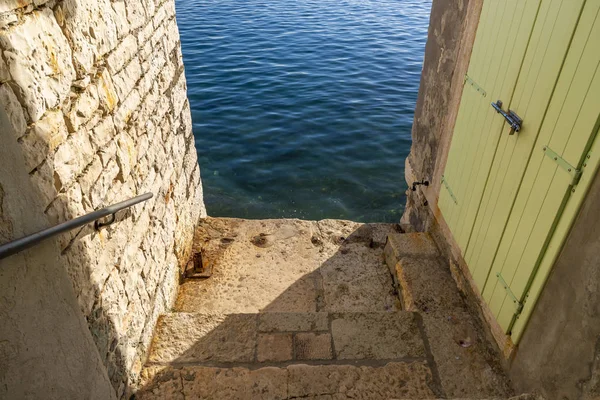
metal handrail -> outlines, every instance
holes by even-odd
[[[146,193],[135,197],[106,207],[46,229],[7,243],[0,246],[0,260],[33,246],[44,240],[95,221],[95,229],[97,230],[103,226],[111,225],[115,220],[115,214],[119,211],[148,200],[153,197],[153,193]],[[105,223],[102,223],[97,220],[112,215],[112,219]]]

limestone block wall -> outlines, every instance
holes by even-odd
[[[178,271],[189,259],[194,226],[199,216],[205,216],[200,176],[195,145],[173,0],[1,0],[0,5],[0,103],[9,117],[13,140],[17,142],[30,180],[37,192],[40,206],[51,224],[59,223],[113,203],[147,192],[155,194],[152,199],[118,215],[117,223],[98,232],[89,226],[59,237],[62,261],[71,279],[75,293],[109,377],[119,396],[126,394],[138,378],[157,316],[171,306],[178,283]]]

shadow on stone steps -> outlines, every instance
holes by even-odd
[[[417,313],[401,311],[391,275],[384,262],[383,246],[387,236],[397,232],[394,225],[357,223],[330,220],[315,222],[292,220],[248,221],[210,218],[204,246],[218,245],[221,249],[212,279],[201,282],[187,282],[182,285],[175,312],[162,317],[157,327],[148,365],[144,372],[145,385],[137,395],[141,398],[244,398],[293,398],[297,397],[386,399],[393,398],[432,398],[458,394],[462,397],[508,397],[510,387],[494,359],[480,354],[487,346],[479,336],[473,338],[474,344],[467,348],[447,338],[452,333],[429,328],[438,320],[429,321],[430,315],[422,310]],[[455,348],[462,358],[456,361],[463,376],[449,370],[438,376],[438,355],[428,350],[437,348],[435,343]],[[472,382],[461,384],[469,374],[486,380],[483,384],[469,386]],[[482,361],[471,365],[480,372],[463,370],[471,359]],[[430,254],[416,252],[416,256],[432,259]],[[223,247],[221,237],[234,238]],[[264,238],[257,246],[256,237]]]

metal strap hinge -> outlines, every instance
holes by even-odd
[[[564,170],[571,175],[572,179],[570,185],[574,186],[577,185],[581,177],[582,170],[576,168],[569,163],[546,145],[543,148],[543,152],[544,150],[546,156],[547,156],[557,163],[560,168]]]
[[[498,279],[513,302],[516,308],[516,310],[515,315],[519,315],[522,311],[524,306],[524,303],[519,300],[514,294],[507,283],[506,282],[501,275],[501,273],[497,273],[496,275]]]
[[[465,73],[465,77],[464,81],[469,84],[474,88],[484,97],[488,96],[487,95],[486,91],[480,86],[470,77],[466,74]]]
[[[442,175],[442,179],[441,180],[448,192],[454,203],[458,205],[458,204],[457,200],[448,183],[444,175]]]

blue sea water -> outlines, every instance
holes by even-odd
[[[398,222],[405,204],[404,162],[411,145],[411,129],[426,40],[431,0],[176,0],[176,7],[196,143],[203,182],[205,199],[209,215],[248,218],[298,218],[307,219],[340,218],[364,222]]]

